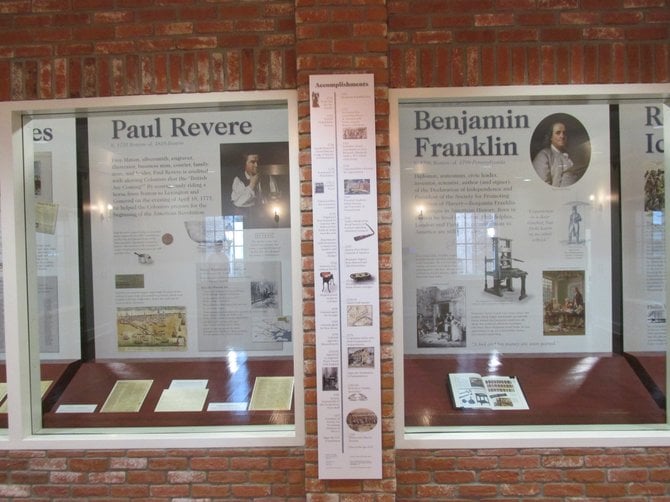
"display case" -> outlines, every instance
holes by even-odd
[[[655,86],[568,86],[392,90],[391,97],[392,200],[394,217],[394,325],[402,342],[396,344],[396,393],[397,441],[403,447],[475,445],[500,446],[532,437],[532,444],[604,444],[626,444],[668,441],[666,331],[664,180],[664,120],[670,88]]]
[[[37,438],[76,436],[110,438],[165,435],[177,444],[221,435],[221,446],[247,444],[299,444],[302,440],[301,321],[298,190],[295,92],[266,92],[85,100],[42,103],[8,103],[3,109],[4,135],[11,139],[3,168],[3,235],[13,234],[14,242],[4,261],[15,268],[5,291],[24,291],[28,302],[13,305],[7,323],[7,357],[9,401],[9,426]]]

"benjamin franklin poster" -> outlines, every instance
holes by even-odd
[[[497,350],[507,352],[590,352],[611,350],[610,150],[608,106],[594,105],[547,106],[543,105],[467,106],[442,102],[407,102],[399,104],[398,160],[395,172],[400,188],[394,211],[401,218],[403,261],[402,277],[405,353],[482,353]]]

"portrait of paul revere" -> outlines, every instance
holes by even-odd
[[[263,228],[284,228],[290,226],[289,161],[289,149],[288,142],[271,142],[255,143],[220,144],[222,215],[242,215],[244,229]]]

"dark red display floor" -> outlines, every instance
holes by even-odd
[[[546,425],[577,424],[664,424],[666,420],[665,410],[646,386],[627,357],[620,355],[536,355],[521,354],[492,357],[482,355],[434,356],[422,356],[404,357],[405,426]],[[453,407],[448,386],[448,373],[471,372],[483,375],[513,375],[518,378],[529,405],[530,410],[461,410]],[[665,355],[644,354],[634,358],[658,382],[665,382]],[[662,391],[666,385],[657,385]]]
[[[665,410],[662,405],[665,398],[665,355],[656,353],[626,355],[499,355],[495,358],[483,355],[435,356],[405,357],[405,426],[546,425],[583,424],[666,424]],[[204,411],[210,402],[249,402],[256,376],[289,376],[293,374],[293,361],[288,358],[258,358],[239,361],[237,367],[224,360],[151,360],[42,363],[42,379],[54,381],[43,399],[43,426],[47,428],[267,425],[294,424],[293,406],[290,411],[236,411],[154,412],[162,390],[168,388],[173,379],[207,379],[209,391]],[[453,407],[447,382],[449,372],[474,372],[482,374],[514,375],[518,378],[529,405],[530,410],[458,410]],[[151,379],[153,384],[138,413],[99,413],[116,380]],[[94,413],[55,413],[62,404],[96,404]],[[0,427],[7,427],[7,414],[0,415]]]
[[[294,424],[293,404],[290,411],[206,411],[209,403],[249,402],[256,377],[293,376],[293,361],[289,358],[256,358],[238,360],[233,365],[224,360],[139,360],[56,363],[42,363],[42,379],[54,381],[43,398],[43,427],[50,428],[117,427],[204,426],[265,425]],[[168,388],[174,379],[207,379],[208,395],[202,412],[158,412],[154,411],[163,390]],[[100,410],[116,381],[129,379],[153,380],[151,387],[139,411],[130,413],[100,413]],[[56,413],[60,406],[65,405],[96,404],[96,411],[92,413]],[[1,418],[6,428],[7,415]]]

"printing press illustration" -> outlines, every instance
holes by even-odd
[[[521,285],[519,300],[526,298],[526,280],[527,272],[513,266],[513,262],[519,262],[523,263],[523,260],[512,258],[511,239],[498,237],[492,237],[492,258],[485,257],[485,285],[484,290],[489,293],[502,297],[503,295],[503,286],[506,291],[514,291],[512,284],[512,279],[520,279]],[[489,277],[491,277],[493,282],[492,286],[489,286]]]

